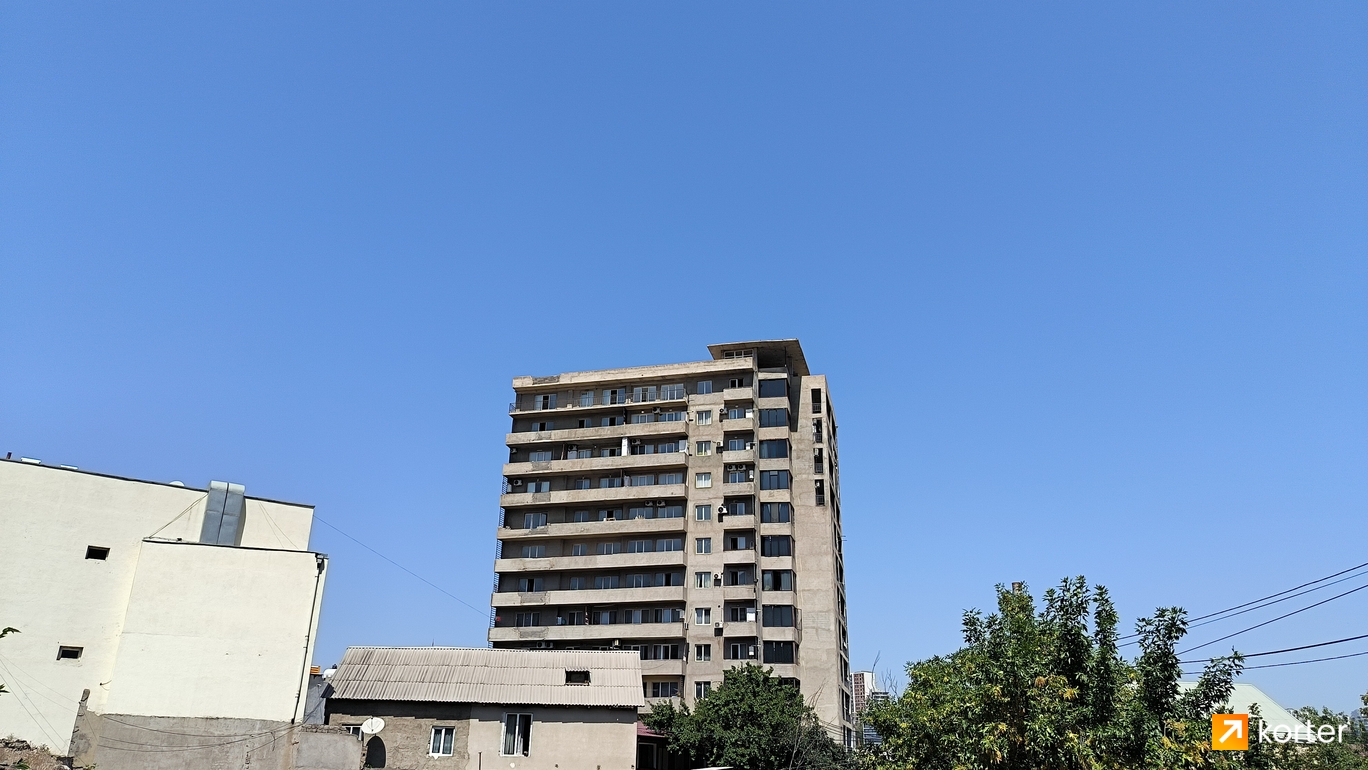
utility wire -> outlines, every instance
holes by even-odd
[[[1247,658],[1258,657],[1327,646],[1368,638],[1368,634],[1359,636],[1290,648],[1278,650],[1254,653],[1242,654],[1242,658]],[[1180,664],[1189,664],[1206,663],[1214,661],[1216,659],[1205,659],[1203,660],[1180,661]]]
[[[1269,620],[1199,645],[1181,651],[1176,654],[1181,655],[1214,644],[1297,614],[1368,588],[1368,583],[1358,587],[1308,606],[1293,611]]]
[[[1201,627],[1213,623],[1220,622],[1246,613],[1258,610],[1344,582],[1364,577],[1366,573],[1362,573],[1345,577],[1296,593],[1226,615],[1196,623],[1190,624],[1187,629]]]
[[[1368,566],[1368,561],[1355,566],[1318,579],[1270,595],[1228,608],[1190,619],[1190,622],[1201,621],[1221,615],[1272,599],[1276,598],[1295,591],[1353,572]],[[1118,637],[1118,641],[1138,637],[1140,634],[1129,634],[1124,636]]]
[[[433,588],[463,605],[479,613],[482,617],[488,618],[488,610],[479,608],[456,596],[389,557],[323,519],[315,514],[314,519],[327,526],[350,540]]]
[[[1338,656],[1273,664],[1267,664],[1248,667],[1242,670],[1262,669],[1266,668],[1290,666],[1358,657],[1368,655],[1368,651]]]

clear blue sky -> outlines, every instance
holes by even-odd
[[[1082,574],[1113,589],[1127,622],[1159,605],[1181,604],[1199,615],[1367,560],[1368,446],[1368,7],[1361,3],[524,4],[3,4],[0,23],[0,450],[143,479],[244,482],[250,494],[317,504],[318,514],[481,609],[473,612],[319,525],[312,546],[334,557],[316,662],[333,663],[348,644],[484,644],[509,381],[515,375],[702,359],[711,341],[798,336],[814,368],[830,375],[841,432],[853,665],[886,669],[956,647],[960,611],[991,604],[993,583],[1025,579],[1038,592],[1065,575]],[[1368,685],[1368,657],[1248,674],[1283,704],[1352,708]],[[1368,633],[1368,590],[1238,638],[1248,652]],[[1193,632],[1204,641],[1271,611]]]

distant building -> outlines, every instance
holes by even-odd
[[[306,688],[328,562],[326,556],[307,550],[313,513],[311,506],[247,497],[241,485],[213,482],[208,489],[116,477],[24,460],[0,461],[0,622],[21,631],[0,641],[0,679],[11,692],[0,698],[0,734],[10,734],[107,770],[150,767],[150,757],[175,755],[175,767],[240,766],[250,752],[253,768],[286,767],[327,735],[301,728]]]
[[[365,759],[367,766],[447,770],[514,767],[520,770],[603,770],[638,766],[638,711],[643,705],[640,658],[632,652],[502,650],[498,649],[349,647],[330,682],[333,690],[327,701],[327,724],[344,726],[365,740]],[[362,725],[375,716],[383,720],[383,729],[375,735],[362,735]]]
[[[863,718],[866,707],[873,703],[889,701],[889,693],[877,689],[877,677],[873,671],[859,671],[852,674],[852,686],[855,705],[856,722],[861,744],[866,745],[879,745],[883,741],[878,734],[872,727],[865,724]]]
[[[497,648],[634,650],[643,661],[648,700],[675,699],[691,704],[721,684],[725,670],[749,661],[773,667],[778,676],[799,686],[835,739],[853,745],[853,704],[850,690],[836,421],[827,376],[811,372],[798,339],[709,345],[710,360],[514,378],[499,526],[491,644]]]

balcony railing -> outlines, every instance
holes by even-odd
[[[526,401],[516,400],[509,403],[509,413],[548,411],[572,408],[583,408],[653,403],[687,400],[689,394],[683,386],[642,389],[629,392],[611,391],[605,394],[598,392],[583,393],[563,401],[559,398],[559,394],[545,400],[534,399],[529,405]]]

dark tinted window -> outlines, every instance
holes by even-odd
[[[794,663],[794,642],[776,642],[766,641],[764,644],[763,663]]]
[[[788,489],[790,486],[790,476],[788,471],[763,471],[760,473],[761,489],[765,490]]]
[[[791,538],[787,536],[764,536],[762,539],[762,556],[792,556]]]
[[[771,591],[789,591],[793,590],[793,575],[791,571],[787,570],[765,570],[762,574],[762,590]]]
[[[786,523],[790,521],[791,517],[790,503],[761,503],[761,519],[763,523]]]
[[[759,383],[759,397],[763,398],[770,397],[783,397],[787,395],[786,387],[787,383],[787,379],[762,379]]]
[[[792,627],[794,623],[793,607],[790,605],[764,605],[763,610],[763,625],[767,627]]]
[[[759,457],[763,459],[784,458],[788,457],[788,441],[784,439],[779,439],[775,440],[764,440],[760,442],[760,452]]]
[[[787,409],[762,409],[760,412],[760,427],[788,427],[788,418]]]

